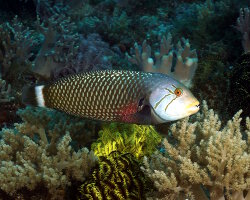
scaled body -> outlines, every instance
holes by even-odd
[[[178,119],[190,115],[183,112],[181,115],[177,107],[175,112],[172,107],[182,98],[186,96],[188,97],[187,101],[191,102],[192,106],[198,106],[198,102],[187,88],[179,82],[164,74],[130,71],[102,70],[73,75],[59,80],[52,84],[42,86],[30,87],[25,89],[23,95],[23,103],[47,107],[57,109],[76,116],[100,120],[107,121],[117,121],[130,123],[147,124],[156,124]],[[183,96],[178,97],[174,94],[175,88],[180,88],[183,92]],[[167,113],[172,109],[174,119]],[[182,99],[182,103],[186,101]]]

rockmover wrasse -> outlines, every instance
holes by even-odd
[[[158,124],[183,118],[195,113],[199,110],[199,103],[188,88],[178,81],[164,74],[134,71],[112,70],[102,70],[98,71],[94,71],[77,74],[61,79],[51,84],[28,87],[24,88],[22,98],[24,104],[56,109],[72,115],[86,118],[107,121],[114,121],[130,123],[145,124]]]

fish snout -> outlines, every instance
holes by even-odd
[[[191,103],[186,106],[187,111],[190,115],[195,113],[199,111],[200,107],[200,104],[198,100],[196,101],[195,101]]]

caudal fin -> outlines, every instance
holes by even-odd
[[[22,92],[22,102],[27,105],[39,106],[40,107],[45,107],[45,103],[43,91],[44,85],[39,85],[41,86],[28,86],[24,87],[23,91]]]

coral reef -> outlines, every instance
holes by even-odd
[[[25,188],[36,191],[36,188],[43,186],[48,190],[48,194],[46,198],[53,199],[62,199],[65,194],[66,187],[70,185],[72,180],[84,181],[86,177],[90,173],[90,169],[95,165],[97,158],[93,152],[89,152],[87,148],[78,146],[73,143],[69,131],[76,134],[73,136],[77,139],[76,132],[80,130],[85,132],[88,135],[87,127],[84,122],[77,121],[77,119],[73,120],[69,117],[63,117],[63,115],[54,111],[38,110],[27,108],[18,112],[23,121],[22,123],[17,124],[11,129],[3,129],[0,133],[1,137],[0,144],[1,151],[0,156],[1,161],[0,170],[0,189],[11,196],[18,194],[22,194],[22,188]]]
[[[237,59],[231,71],[230,70],[229,79],[230,83],[229,90],[230,105],[232,105],[232,109],[229,110],[230,113],[233,113],[240,109],[244,111],[242,116],[245,117],[250,115],[250,104],[249,106],[250,99],[250,95],[249,91],[248,86],[250,83],[250,75],[249,71],[250,67],[250,39],[249,41],[250,35],[250,10],[247,8],[243,8],[245,9],[240,9],[240,16],[237,20],[237,24],[236,28],[242,33],[242,45],[244,49],[244,53]]]
[[[6,85],[6,81],[1,79],[0,77],[0,103],[3,103],[12,101],[15,98],[11,96],[11,86],[10,84]]]
[[[112,123],[108,125],[104,125],[103,129],[99,133],[99,137],[96,142],[92,144],[91,148],[97,156],[108,156],[111,152],[116,151],[123,153],[130,153],[138,159],[142,158],[144,156],[148,156],[152,154],[156,149],[157,145],[161,142],[161,137],[152,126],[138,125],[132,124],[122,124]]]
[[[131,42],[127,36],[130,29],[131,23],[132,20],[128,17],[126,12],[125,11],[118,8],[115,8],[113,12],[112,17],[108,18],[109,17],[104,17],[103,23],[105,24],[104,34],[108,36],[110,40],[116,43],[118,42],[121,43],[125,45],[129,44]]]
[[[230,73],[230,82],[229,93],[231,109],[230,108],[230,113],[233,113],[237,111],[235,110],[243,109],[243,113],[242,116],[245,117],[250,116],[250,94],[249,90],[250,80],[250,52],[248,52],[240,56],[231,72]]]
[[[22,73],[28,70],[32,70],[32,72],[44,77],[55,79],[63,76],[88,70],[103,69],[110,69],[112,66],[110,59],[116,54],[110,49],[108,44],[102,41],[101,37],[97,34],[89,34],[86,38],[77,33],[75,24],[66,14],[54,14],[46,19],[41,19],[38,17],[34,25],[30,28],[24,26],[16,16],[10,23],[3,23],[0,27],[0,32],[1,36],[0,43],[0,54],[1,72],[4,78],[10,73],[17,72],[18,70]],[[13,79],[13,73],[9,79]]]
[[[38,52],[32,64],[32,70],[37,73],[46,77],[50,77],[51,73],[56,70],[59,70],[66,66],[75,65],[76,57],[78,53],[80,38],[79,34],[74,32],[75,28],[75,24],[65,15],[61,13],[62,14],[55,14],[50,17],[46,20],[37,19],[37,28],[42,37],[40,50]]]
[[[143,71],[150,72],[155,72],[164,73],[172,76],[183,83],[190,88],[191,84],[191,81],[195,73],[197,66],[198,60],[196,50],[191,50],[190,45],[188,40],[184,38],[178,42],[176,50],[173,50],[172,37],[170,32],[167,37],[162,36],[160,44],[160,52],[157,52],[154,54],[155,58],[155,63],[151,57],[151,47],[147,44],[145,40],[144,41],[141,48],[136,42],[135,45],[135,53],[132,57],[128,55],[128,59],[133,63],[137,64]],[[174,60],[174,53],[176,56],[176,60]],[[183,42],[183,47],[182,45]]]
[[[227,50],[230,49],[229,56],[232,52],[233,48],[229,46],[233,43],[236,45],[238,42],[238,38],[231,25],[235,23],[234,22],[237,17],[238,11],[242,6],[245,6],[250,3],[246,0],[239,1],[235,0],[219,0],[217,1],[209,0],[194,3],[186,4],[180,4],[175,10],[176,18],[168,24],[172,26],[172,34],[179,38],[183,36],[190,39],[193,46],[201,51],[206,50],[208,45],[221,41],[227,46]],[[234,46],[234,51],[239,49],[235,49],[236,46]]]
[[[91,177],[79,188],[79,200],[102,199],[112,200],[115,199],[123,200],[130,199],[145,199],[145,193],[146,189],[147,181],[140,169],[139,163],[135,160],[131,154],[123,154],[114,150],[110,155],[105,157],[103,156],[99,157],[99,163],[92,173]]]
[[[0,11],[0,128],[4,127],[0,133],[0,199],[72,199],[80,183],[79,199],[150,199],[155,200],[170,199],[250,200],[250,155],[249,85],[250,47],[250,0],[179,0],[173,1],[159,0],[155,1],[149,0],[134,1],[128,0],[13,0],[1,2]],[[17,111],[22,106],[19,100],[22,87],[27,84],[44,83],[70,74],[79,73],[87,70],[112,69],[141,70],[166,73],[187,85],[199,100],[206,100],[201,113],[173,124],[166,124],[161,127],[143,126],[112,123],[101,126],[99,122],[87,121],[52,110],[30,107]],[[167,137],[160,146],[163,137],[156,130],[167,133]],[[125,54],[132,48],[129,56]],[[147,182],[149,177],[153,184]],[[215,111],[207,109],[211,106]],[[244,50],[243,55],[240,40]],[[233,119],[228,121],[234,113]],[[143,159],[144,165],[140,163]]]
[[[3,137],[1,141],[1,165],[0,172],[1,180],[0,189],[11,195],[15,193],[22,188],[25,187],[32,191],[41,184],[45,186],[48,190],[49,194],[48,196],[52,199],[61,199],[60,195],[61,190],[65,190],[65,187],[71,184],[71,179],[75,179],[81,181],[89,174],[91,167],[93,167],[96,161],[94,154],[89,152],[85,147],[75,152],[73,151],[69,144],[71,142],[71,138],[69,134],[65,135],[56,146],[56,154],[52,156],[49,150],[53,143],[46,142],[46,136],[43,129],[36,129],[36,127],[19,127],[17,126],[15,130],[5,129],[2,131]],[[29,137],[23,131],[28,131],[38,132],[41,137],[39,142],[36,142]],[[18,134],[14,132],[19,131]]]
[[[212,49],[205,52],[199,60],[198,65],[193,81],[192,92],[195,94],[199,101],[206,100],[209,107],[213,108],[217,112],[219,112],[221,116],[223,121],[228,119],[232,117],[229,112],[230,108],[224,106],[229,104],[229,99],[228,95],[229,89],[229,82],[228,77],[230,70],[227,70],[227,65],[225,54],[225,49],[217,47],[216,49]],[[239,110],[238,108],[232,115]]]
[[[238,31],[240,31],[243,36],[242,43],[243,48],[245,52],[250,52],[250,10],[247,8],[242,9],[241,7],[240,12],[240,16],[237,20],[237,25],[236,27]]]
[[[11,85],[6,83],[6,81],[2,79],[1,80],[1,75],[0,78],[0,129],[4,126],[9,123],[11,124],[12,122],[16,120],[15,115],[16,110],[16,105],[14,101],[13,93],[11,90]]]
[[[204,40],[211,40],[211,42],[203,42],[207,46],[200,50],[198,67],[196,71],[196,74],[193,80],[193,85],[192,89],[194,93],[198,94],[198,98],[201,100],[206,100],[209,106],[219,112],[223,121],[231,118],[240,108],[244,110],[242,117],[249,116],[246,101],[248,97],[247,92],[243,85],[247,85],[248,80],[246,71],[247,69],[247,56],[242,56],[241,49],[239,45],[239,38],[236,30],[232,29],[224,36],[218,37],[219,33],[214,32],[213,34],[209,34],[209,38],[204,36]],[[208,34],[208,25],[212,22],[209,20],[216,21],[216,26],[223,26],[228,29],[225,25],[228,23],[223,21],[222,15],[230,15],[232,19],[236,18],[236,11],[234,6],[235,2],[221,1],[213,3],[212,1],[207,1],[205,5],[200,5],[198,9],[204,24],[201,26],[205,28],[204,34]],[[249,22],[247,21],[248,11],[247,9],[241,9],[240,17],[238,19],[237,26],[236,28],[243,33],[249,30],[247,27]],[[244,75],[242,79],[237,77],[239,74]],[[238,78],[240,83],[236,87],[238,80]],[[229,105],[234,104],[230,107],[224,105]],[[225,12],[221,12],[223,8]],[[231,50],[232,46],[235,50]],[[243,90],[241,96],[241,88]],[[226,5],[223,7],[223,3]],[[245,10],[245,16],[243,10]],[[213,26],[209,26],[209,27],[213,28]],[[193,40],[197,41],[199,40],[195,39]],[[230,9],[232,7],[235,9]]]
[[[146,38],[151,39],[152,37],[157,38],[160,32],[163,36],[166,33],[165,28],[166,20],[168,15],[167,11],[171,9],[171,3],[165,1],[161,1],[161,5],[160,8],[156,8],[158,4],[155,4],[150,1],[145,1],[145,3],[139,2],[132,2],[127,4],[126,1],[119,2],[107,0],[94,3],[90,1],[86,1],[76,9],[71,10],[70,17],[75,20],[76,24],[77,24],[79,33],[86,35],[90,33],[98,33],[102,36],[105,41],[109,41],[111,45],[117,44],[123,49],[128,50],[131,45],[136,41],[141,41],[141,38]],[[148,6],[147,11],[150,13],[145,13],[145,6]],[[159,13],[160,17],[154,15]],[[156,12],[152,12],[153,9]]]
[[[36,107],[27,107],[24,109],[20,109],[16,112],[21,118],[23,122],[27,127],[35,125],[36,127],[43,128],[46,134],[54,139],[51,141],[56,141],[66,133],[70,133],[72,138],[74,142],[72,144],[75,149],[78,149],[84,146],[90,147],[90,143],[97,137],[97,133],[100,129],[99,127],[99,123],[91,121],[86,121],[80,118],[74,117],[54,110]],[[34,133],[28,133],[33,137],[35,137]]]
[[[38,43],[37,39],[31,36],[34,34],[34,30],[30,30],[30,28],[24,26],[19,20],[17,16],[15,16],[13,20],[11,22],[7,22],[0,25],[0,68],[0,73],[2,73],[2,77],[6,77],[9,73],[17,73],[17,65],[22,66],[25,70],[25,66],[29,65],[31,64],[30,59],[33,55],[32,51]]]
[[[109,47],[109,45],[103,41],[102,40],[99,34],[90,34],[85,38],[82,36],[80,36],[79,52],[76,58],[75,63],[68,66],[64,67],[61,69],[56,68],[56,69],[53,74],[53,77],[56,78],[62,77],[70,74],[79,73],[86,71],[102,69],[112,69],[112,66],[111,59],[115,54]]]
[[[149,194],[149,199],[174,199],[178,198],[201,199],[209,199],[207,195],[208,193],[211,200],[222,199],[249,199],[250,191],[250,176],[249,172],[250,162],[249,150],[250,125],[250,121],[248,117],[246,123],[247,129],[242,133],[240,125],[241,120],[240,115],[243,111],[239,111],[222,129],[220,120],[213,110],[209,110],[205,102],[203,102],[203,109],[201,114],[197,115],[195,119],[185,119],[174,124],[170,127],[168,140],[164,138],[163,145],[163,151],[157,152],[150,158],[145,157],[142,169],[153,182],[158,192]],[[244,140],[245,136],[249,139]]]

